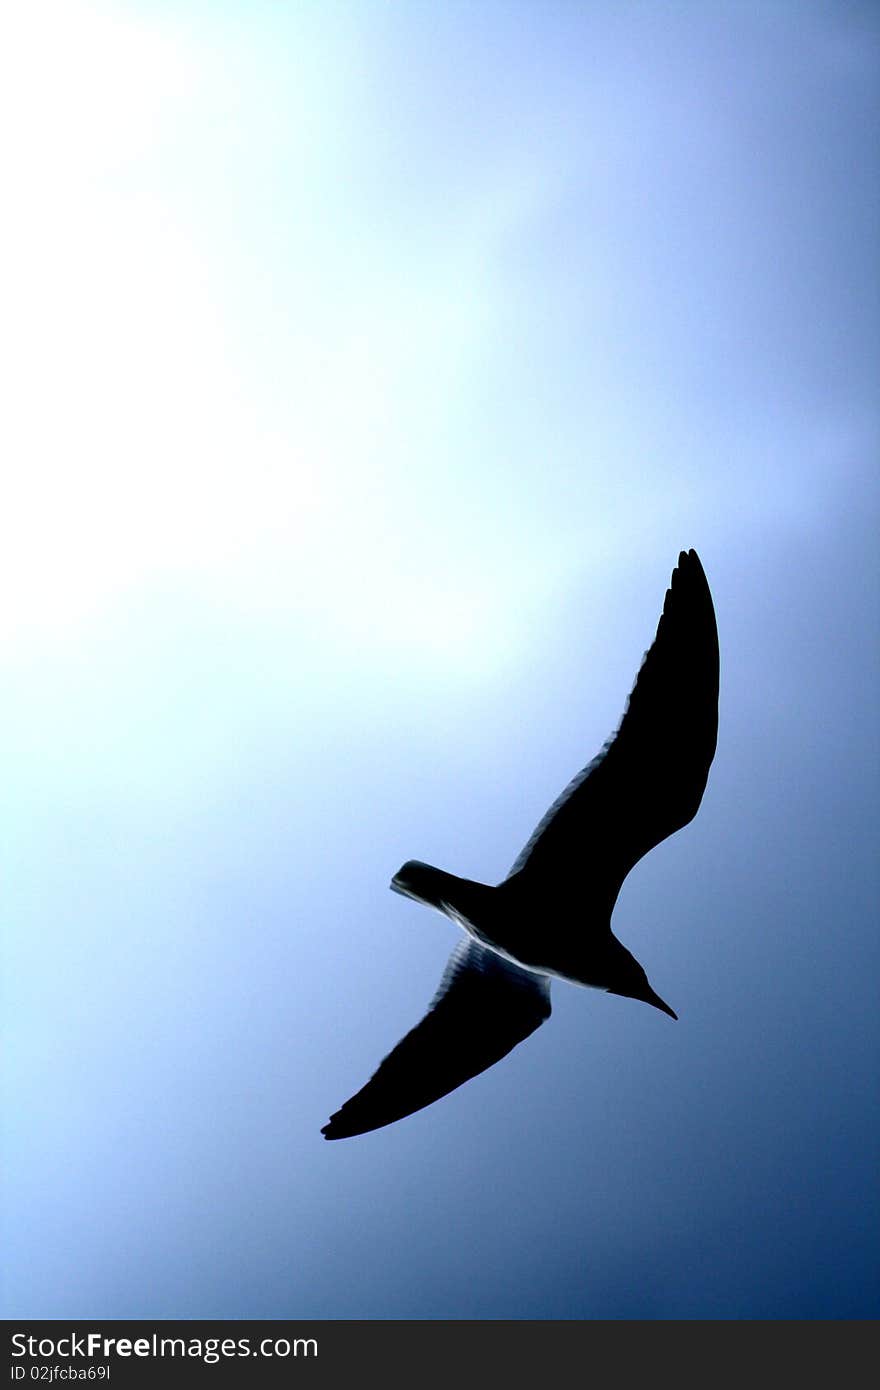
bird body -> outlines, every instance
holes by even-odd
[[[652,990],[645,991],[644,971],[610,929],[610,913],[599,912],[598,920],[590,921],[585,910],[593,906],[588,899],[584,905],[565,897],[556,902],[527,881],[521,884],[514,875],[495,888],[457,877],[418,861],[407,861],[390,882],[393,890],[441,911],[479,943],[519,968],[577,985],[609,991],[644,1000],[677,1017]]]
[[[699,807],[716,747],[719,679],[718,639],[711,594],[696,551],[679,554],[653,644],[644,660],[619,729],[600,754],[577,775],[545,815],[501,884],[492,886],[459,877],[418,860],[407,861],[390,882],[394,891],[438,910],[462,928],[466,936],[454,950],[426,1016],[390,1053],[367,1084],[334,1115],[322,1131],[327,1139],[348,1137],[384,1126],[430,1104],[503,1057],[550,1016],[549,982],[552,977],[648,1003],[675,1019],[677,1015],[653,989],[642,966],[611,931],[611,918],[624,878],[643,855],[692,819]]]

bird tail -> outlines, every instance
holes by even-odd
[[[404,863],[391,880],[390,888],[397,893],[441,910],[444,899],[444,890],[448,893],[450,882],[456,882],[453,876],[429,864],[414,859]]]
[[[489,910],[496,890],[486,885],[454,875],[421,861],[412,860],[405,862],[392,879],[390,885],[393,891],[434,908],[444,914],[473,921]]]

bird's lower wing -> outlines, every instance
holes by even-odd
[[[549,978],[517,967],[468,938],[453,950],[436,994],[423,1020],[400,1041],[384,1060],[368,1083],[333,1115],[322,1131],[326,1139],[346,1138],[380,1128],[433,1103],[501,1059],[551,1015]]]

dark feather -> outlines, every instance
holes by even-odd
[[[336,1112],[322,1131],[327,1139],[343,1138],[377,1129],[427,1106],[500,1060],[547,1019],[551,1011],[548,978],[521,969],[469,938],[459,943],[450,957],[437,992],[423,1020],[403,1038],[381,1064],[369,1082]]]
[[[565,893],[576,891],[588,864],[594,892],[597,875],[606,884],[609,911],[628,872],[648,851],[689,822],[699,809],[716,746],[718,715],[719,651],[714,609],[704,571],[695,551],[682,552],[670,582],[654,642],[645,657],[619,729],[599,755],[577,775],[545,815],[510,871],[544,881]]]

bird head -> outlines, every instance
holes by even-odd
[[[662,1011],[676,1021],[678,1016],[672,1009],[651,987],[644,969],[625,947],[615,942],[619,949],[614,952],[609,973],[610,983],[606,986],[607,992],[645,1002]]]

